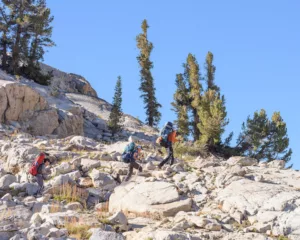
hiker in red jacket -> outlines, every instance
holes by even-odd
[[[38,169],[37,170],[37,175],[35,176],[38,184],[39,186],[39,188],[37,194],[42,194],[42,192],[44,188],[44,181],[46,178],[46,173],[47,175],[46,168],[46,167],[50,165],[50,160],[47,158],[45,158],[43,163],[39,165]]]

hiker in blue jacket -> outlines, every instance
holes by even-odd
[[[142,168],[136,161],[139,157],[140,153],[141,155],[142,147],[140,146],[136,146],[134,142],[130,142],[126,147],[122,155],[123,162],[128,163],[129,165],[129,170],[127,175],[124,181],[129,181],[130,177],[131,178],[133,171],[134,168],[138,170],[140,171],[138,172],[142,172]]]
[[[168,153],[167,157],[158,165],[158,168],[161,169],[163,165],[170,161],[170,166],[173,165],[174,161],[173,148],[172,143],[173,142],[169,141],[169,134],[173,132],[173,125],[171,122],[167,122],[161,130],[160,133],[161,139],[162,137],[160,144],[161,146],[166,148]]]

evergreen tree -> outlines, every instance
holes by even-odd
[[[148,41],[147,30],[149,27],[146,20],[143,20],[141,27],[143,32],[137,36],[136,41],[137,39],[137,46],[140,50],[140,54],[137,58],[139,64],[141,68],[140,72],[141,78],[141,84],[139,89],[142,93],[141,97],[143,98],[145,106],[147,118],[146,119],[146,123],[150,126],[157,126],[161,118],[161,114],[158,109],[162,106],[157,102],[155,95],[156,90],[154,86],[154,81],[151,72],[152,67],[153,69],[153,64],[150,60],[150,55],[152,51],[153,47],[152,43]]]
[[[111,131],[113,135],[121,131],[122,129],[122,122],[123,116],[121,107],[122,103],[122,90],[121,77],[119,76],[116,84],[114,97],[113,100],[113,104],[111,112],[109,118],[108,123],[108,127]]]
[[[19,64],[21,61],[21,53],[20,51],[23,34],[27,35],[27,31],[30,24],[30,16],[33,5],[34,0],[22,0],[24,1],[16,0],[2,0],[5,5],[7,6],[10,11],[10,15],[12,16],[14,23],[13,27],[12,28],[12,34],[14,41],[12,45],[12,61],[11,61],[9,70],[14,74],[19,74]]]
[[[184,72],[185,77],[189,83],[189,87],[190,109],[192,110],[193,120],[191,123],[193,136],[195,141],[199,140],[200,136],[200,132],[198,128],[198,123],[199,125],[200,121],[198,113],[198,108],[200,107],[201,101],[201,96],[202,86],[200,83],[200,73],[199,66],[195,57],[191,54],[189,54],[187,59],[187,63],[184,65],[185,69],[185,74]]]
[[[174,122],[178,125],[177,126],[178,135],[182,136],[183,140],[187,140],[187,139],[189,135],[189,126],[188,109],[189,99],[188,90],[184,79],[182,74],[177,74],[176,77],[176,83],[177,89],[174,95],[174,102],[172,102],[173,110],[175,111],[177,115],[177,120]]]
[[[6,6],[2,3],[1,2],[0,9],[0,31],[2,34],[0,42],[1,50],[2,57],[1,62],[2,69],[7,70],[8,64],[8,58],[7,53],[11,43],[12,43],[12,40],[10,35],[12,24],[13,26],[13,16],[8,14],[8,12]]]
[[[41,73],[39,62],[41,60],[43,60],[43,56],[45,52],[44,47],[50,47],[55,46],[54,42],[51,39],[52,32],[52,28],[51,24],[54,18],[51,15],[50,9],[46,7],[46,3],[45,0],[38,0],[32,11],[34,13],[30,17],[30,26],[28,34],[31,38],[30,44],[27,45],[26,60],[26,67],[22,69],[23,74],[27,77],[33,79],[37,82],[44,85],[48,85],[48,81],[51,77],[51,74],[49,73],[45,75]]]
[[[198,113],[200,120],[198,127],[201,134],[200,141],[202,144],[206,144],[211,151],[216,151],[217,146],[221,146],[221,135],[225,132],[225,127],[228,123],[228,120],[226,118],[227,114],[225,104],[225,99],[223,95],[221,98],[219,87],[215,83],[215,72],[216,68],[213,64],[213,54],[210,52],[207,53],[205,66],[206,72],[206,78],[207,88],[206,92],[202,95],[201,102],[198,109]]]
[[[214,82],[215,76],[216,67],[213,64],[213,54],[210,52],[208,52],[206,58],[206,62],[205,66],[206,72],[206,80],[208,89],[211,89],[216,91],[219,92],[219,90],[220,90],[218,86],[216,86]]]
[[[39,0],[37,4],[34,9],[34,14],[30,16],[31,28],[31,32],[32,36],[31,47],[29,57],[29,66],[37,64],[39,60],[43,60],[43,56],[45,52],[43,47],[51,47],[55,45],[53,41],[51,40],[52,30],[53,29],[51,25],[50,25],[54,19],[49,8],[46,7],[46,3],[45,0]]]
[[[274,113],[270,121],[267,116],[266,111],[262,109],[260,112],[255,112],[253,118],[248,117],[246,124],[244,122],[242,128],[242,132],[239,137],[238,142],[238,146],[241,150],[244,155],[249,156],[255,158],[259,160],[264,160],[271,161],[276,159],[281,160],[288,162],[290,159],[292,154],[292,150],[288,149],[289,143],[289,139],[287,135],[287,131],[286,124],[281,117],[279,112]]]
[[[280,114],[280,112],[274,112],[271,120],[269,124],[269,131],[268,142],[266,152],[266,158],[269,162],[276,159],[283,160],[287,162],[291,159],[292,151],[290,148],[288,150],[289,144],[289,139],[287,133],[287,129],[286,124],[283,120]]]
[[[52,32],[52,28],[50,25],[54,18],[51,16],[50,9],[46,7],[46,0],[2,0],[2,4],[0,8],[0,29],[2,32],[1,42],[2,50],[2,68],[6,70],[9,64],[8,71],[14,74],[20,74],[33,80],[41,84],[47,84],[51,74],[42,74],[39,64],[39,60],[43,60],[44,48],[54,46],[54,42],[50,39]],[[9,49],[12,53],[12,57],[8,57],[6,53]]]
[[[220,98],[220,94],[215,91],[217,90],[208,89],[204,94],[201,99],[201,103],[198,109],[198,113],[200,118],[200,122],[198,125],[201,134],[200,137],[200,142],[207,145],[209,150],[214,151],[216,150],[216,145],[219,145],[221,142],[221,136],[225,131],[224,127],[228,124],[228,120],[226,118],[227,115],[224,98]]]

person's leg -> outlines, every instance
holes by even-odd
[[[167,156],[158,166],[160,169],[163,165],[164,167],[164,164],[168,162],[170,157],[171,157],[171,152],[169,147],[167,148],[168,150],[168,154]]]
[[[133,167],[130,161],[129,166],[128,173],[124,181],[128,181],[130,179],[133,172]]]
[[[41,174],[37,174],[36,177],[39,188],[37,193],[39,194],[42,193],[43,187],[44,189],[44,185],[43,176]]]
[[[169,148],[168,147],[170,156],[171,159],[170,164],[171,167],[173,165],[174,161],[174,157],[173,148],[171,144]]]
[[[138,170],[140,171],[138,172],[142,172],[142,167],[137,163],[133,160],[129,163],[129,171],[125,179],[125,181],[127,181],[131,178],[133,171],[134,168]]]

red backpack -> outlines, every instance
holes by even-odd
[[[40,153],[36,158],[32,164],[32,165],[29,170],[29,173],[34,176],[36,176],[38,172],[38,167],[43,163],[45,158],[45,154],[44,153]]]

